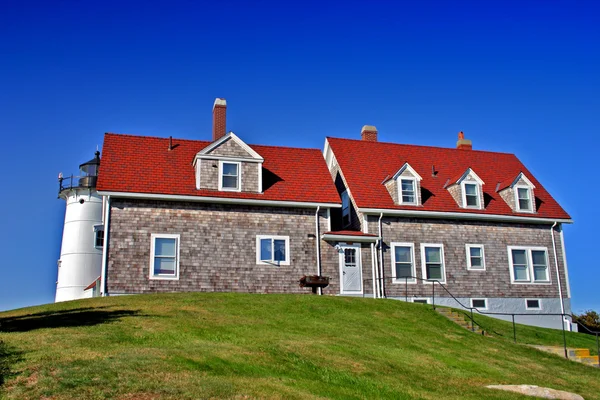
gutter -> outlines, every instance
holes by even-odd
[[[391,216],[419,217],[426,218],[462,219],[473,220],[516,222],[531,223],[544,223],[549,224],[554,222],[561,223],[573,223],[573,219],[554,219],[534,217],[510,216],[491,214],[462,213],[456,212],[423,211],[419,210],[399,210],[391,209],[369,208],[359,208],[357,212],[368,214],[383,214]]]
[[[111,197],[109,194],[106,198],[105,212],[104,219],[104,243],[102,257],[102,263],[100,281],[100,293],[101,297],[107,296],[106,289],[106,278],[108,259],[108,252],[110,233],[110,209]]]
[[[286,207],[312,208],[317,207],[341,208],[341,204],[333,203],[305,202],[288,201],[266,200],[253,199],[231,198],[201,196],[181,195],[157,194],[138,193],[130,192],[98,191],[99,195],[110,196],[117,198],[126,198],[156,200],[179,201],[206,202],[216,204],[229,204],[252,205]]]

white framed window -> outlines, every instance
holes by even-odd
[[[526,310],[541,310],[542,308],[542,304],[540,299],[525,299],[525,304]]]
[[[350,201],[349,196],[347,190],[346,190],[341,193],[342,207],[342,227],[346,227],[351,224],[350,205]]]
[[[416,179],[412,178],[407,178],[403,177],[399,179],[399,203],[402,204],[414,205],[417,204],[416,187]]]
[[[437,280],[443,283],[447,282],[446,281],[444,259],[444,255],[443,244],[433,244],[421,243],[421,254],[423,278],[427,280]]]
[[[102,249],[104,245],[104,225],[96,225],[92,228],[94,228],[94,247],[98,249]]]
[[[547,248],[543,247],[532,247],[508,246],[511,280],[512,283],[524,283],[547,284],[551,283],[550,278],[550,272]]]
[[[467,269],[475,271],[485,271],[485,263],[484,246],[481,244],[465,244],[466,249]]]
[[[462,182],[463,204],[463,208],[481,208],[480,201],[480,185],[476,183],[472,183]]]
[[[516,206],[518,211],[525,212],[533,212],[532,203],[532,192],[530,187],[526,186],[516,186],[515,188]]]
[[[488,309],[487,304],[487,299],[483,298],[472,298],[471,301],[471,307],[475,308],[479,310],[486,310]]]
[[[392,283],[408,283],[412,284],[416,283],[415,259],[414,250],[414,243],[403,243],[393,242],[390,244],[391,248],[391,257],[392,279]],[[404,278],[408,276],[408,280]]]
[[[290,249],[289,236],[257,235],[256,238],[256,263],[262,265],[290,265]]]
[[[219,190],[230,191],[241,191],[241,162],[225,161],[219,161],[219,184],[218,186]]]
[[[180,234],[152,234],[151,237],[150,264],[150,279],[179,279],[179,266]]]

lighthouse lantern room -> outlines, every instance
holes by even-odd
[[[98,293],[104,242],[104,227],[102,218],[103,200],[96,190],[96,186],[100,162],[100,154],[97,150],[93,159],[80,165],[80,176],[64,177],[59,173],[59,192],[58,197],[66,201],[66,209],[60,256],[58,263],[58,275],[55,301],[58,302],[91,297]]]

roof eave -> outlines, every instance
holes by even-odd
[[[572,224],[573,220],[569,218],[552,218],[532,217],[509,215],[468,213],[432,211],[410,210],[387,209],[375,208],[358,208],[358,212],[366,214],[380,214],[396,216],[416,217],[440,219],[454,219],[475,220],[486,221],[509,222],[538,223],[536,224],[551,224],[554,222]]]
[[[336,203],[318,202],[292,201],[255,199],[214,197],[204,196],[179,195],[148,193],[126,192],[98,190],[98,194],[105,196],[110,196],[114,198],[127,198],[172,201],[202,202],[220,204],[254,205],[259,206],[310,208],[322,207],[327,208],[341,208],[341,204]]]

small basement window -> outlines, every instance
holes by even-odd
[[[425,304],[429,304],[429,302],[427,298],[413,298],[412,302],[415,303]]]
[[[529,310],[540,310],[541,308],[541,301],[538,299],[526,299],[526,309]]]
[[[483,310],[487,309],[487,299],[471,299],[471,307]]]

